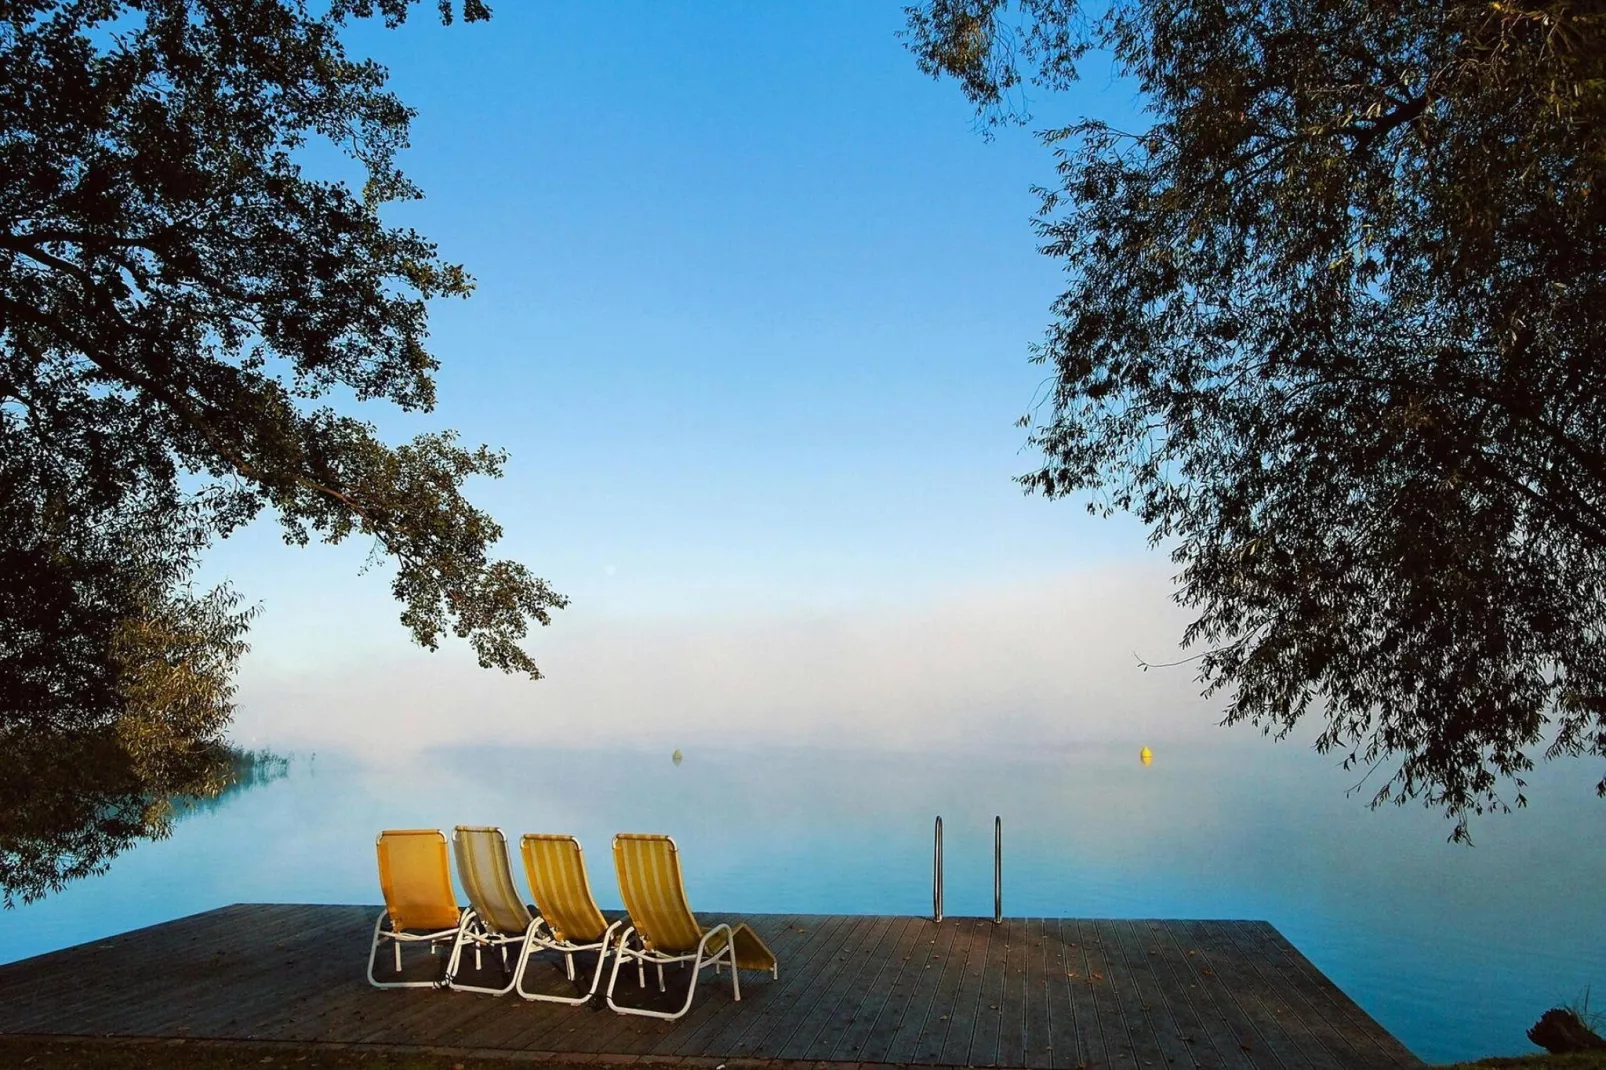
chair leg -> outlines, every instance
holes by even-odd
[[[377,986],[381,983],[374,977],[374,969],[377,959],[383,924],[387,916],[387,912],[381,912],[375,922],[367,971],[367,977],[370,984]],[[395,943],[397,955],[397,972],[400,973],[399,950],[399,943]]]
[[[452,986],[455,981],[456,975],[460,967],[463,947],[469,936],[469,929],[468,924],[460,924],[448,960],[444,977],[444,984],[448,987]]]
[[[593,975],[593,979],[588,994],[588,999],[594,996],[598,989],[602,970],[613,942],[613,935],[619,923],[615,922],[606,929],[602,939]],[[617,954],[615,964],[615,974],[617,971]]]
[[[619,969],[625,957],[627,941],[634,928],[626,930],[619,943],[615,952],[613,965],[610,975],[610,981],[605,994],[605,1002],[612,1009],[616,1011],[620,1010],[613,1000]]]
[[[502,954],[504,965],[502,976],[506,982],[500,987],[456,983],[456,973],[455,968],[448,977],[444,985],[455,991],[464,991],[499,996],[514,990],[523,974],[530,938],[529,931],[520,940],[521,956],[519,964],[514,968],[510,978],[505,965],[508,942],[498,934],[484,930],[477,936],[470,936],[469,940],[474,943],[478,969],[480,965],[480,953],[486,944],[494,945]],[[454,955],[454,963],[459,961],[459,956]]]
[[[526,932],[525,937],[519,948],[517,961],[514,968],[511,987],[515,993],[523,995],[520,985],[534,951],[534,940],[539,926],[533,922]]]
[[[681,1008],[673,1014],[664,1016],[673,1019],[681,1017],[690,1009],[701,970],[705,962],[700,956],[692,961],[691,976],[689,982],[685,1000]]]

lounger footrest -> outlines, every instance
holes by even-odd
[[[734,943],[734,956],[737,967],[743,969],[775,973],[777,963],[775,955],[755,932],[747,924],[743,923],[732,927]],[[716,943],[722,947],[724,942],[721,937],[710,942],[710,953],[717,953]]]

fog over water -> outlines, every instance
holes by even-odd
[[[667,831],[682,844],[692,905],[710,911],[928,914],[932,818],[941,813],[947,830],[947,913],[991,914],[991,819],[1004,819],[1004,911],[1013,916],[1266,918],[1359,1004],[1426,1060],[1439,1061],[1529,1050],[1523,1031],[1548,1007],[1606,987],[1606,811],[1592,792],[1599,768],[1579,761],[1544,766],[1533,778],[1527,810],[1473,821],[1475,848],[1446,844],[1449,823],[1421,807],[1367,809],[1372,786],[1308,747],[1315,725],[1279,744],[1247,728],[1218,728],[1221,701],[1199,698],[1191,664],[1145,670],[1138,661],[1173,662],[1186,614],[1170,604],[1163,562],[1066,574],[1040,583],[957,590],[916,603],[655,619],[574,612],[536,641],[546,679],[535,684],[478,670],[461,650],[432,655],[395,643],[362,658],[334,648],[301,664],[252,654],[243,671],[236,739],[294,754],[288,778],[239,793],[216,809],[181,820],[172,838],[127,852],[107,874],[0,917],[0,962],[234,902],[377,902],[372,839],[381,828],[495,824],[508,832],[572,832],[586,847],[595,891],[606,910],[620,906],[606,846],[615,831]]]
[[[1144,670],[1142,663],[1175,663],[1187,613],[1170,603],[1169,566],[1162,560],[1062,573],[1034,581],[954,589],[908,605],[866,604],[799,610],[606,617],[578,605],[530,643],[547,678],[537,683],[477,669],[466,651],[448,647],[433,655],[396,641],[373,655],[308,659],[312,664],[246,662],[235,734],[245,742],[304,749],[335,746],[360,749],[382,736],[385,748],[406,750],[472,740],[604,747],[620,741],[672,748],[690,743],[859,747],[1000,748],[1137,739],[1148,733],[1215,740],[1221,703],[1200,700],[1191,664]]]
[[[1305,750],[1248,737],[1216,742],[1152,737],[1153,765],[1144,767],[1133,742],[924,751],[687,745],[678,767],[667,750],[636,747],[566,749],[481,743],[386,753],[381,739],[363,757],[333,751],[295,757],[289,778],[242,793],[219,810],[182,821],[171,840],[140,846],[115,862],[110,873],[0,917],[0,962],[234,902],[377,902],[372,840],[379,828],[495,824],[507,830],[575,833],[585,846],[596,894],[606,910],[620,908],[606,845],[616,831],[663,831],[680,841],[693,908],[712,911],[929,914],[931,822],[939,812],[946,822],[947,914],[990,915],[992,817],[1004,822],[1004,909],[1008,915],[1251,918],[1269,920],[1347,993],[1423,1058],[1438,1062],[1529,1049],[1522,1032],[1545,1008],[1601,986],[1606,947],[1599,890],[1606,886],[1606,847],[1589,770],[1580,764],[1550,768],[1535,779],[1534,804],[1523,813],[1476,823],[1476,848],[1448,845],[1444,820],[1418,808],[1370,810],[1343,792],[1355,778]]]

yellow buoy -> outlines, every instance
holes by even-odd
[[[1145,766],[1151,765],[1153,759],[1153,755],[1150,749],[1145,745],[1141,750],[1139,755],[1141,763]]]
[[[677,747],[674,751],[671,757],[674,765],[678,767],[682,764],[683,758],[682,752]]]

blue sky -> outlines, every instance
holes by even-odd
[[[507,529],[502,548],[575,600],[530,646],[551,673],[545,649],[576,628],[601,644],[610,626],[693,631],[711,621],[733,622],[927,611],[986,592],[1062,591],[1064,576],[1132,567],[1157,618],[1176,623],[1164,603],[1168,567],[1130,520],[1092,520],[1076,504],[1025,497],[1011,479],[1037,463],[1015,423],[1046,378],[1027,358],[1060,285],[1059,266],[1035,252],[1032,184],[1052,178],[1052,158],[1027,129],[982,139],[957,88],[922,76],[898,39],[901,3],[518,4],[503,1],[489,24],[438,26],[424,5],[401,31],[358,26],[349,46],[388,65],[394,90],[419,112],[403,167],[428,195],[390,214],[428,235],[478,279],[476,295],[432,309],[433,348],[442,361],[439,409],[424,417],[364,408],[392,440],[444,426],[511,451],[506,479],[471,488]],[[206,572],[229,577],[266,611],[255,628],[253,663],[262,672],[336,671],[352,660],[409,657],[382,567],[359,576],[367,546],[290,550],[264,525],[219,547]],[[1041,108],[1039,126],[1081,115],[1130,113],[1132,92],[1098,76]]]

